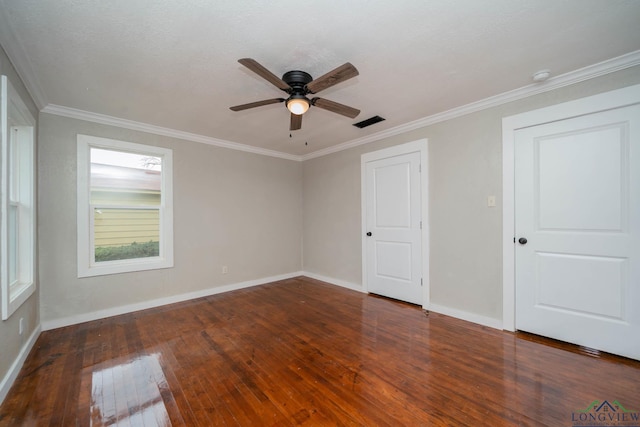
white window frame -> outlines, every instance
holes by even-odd
[[[173,267],[173,219],[172,150],[165,148],[78,134],[77,139],[77,253],[78,278],[157,269],[169,268]],[[158,157],[162,158],[161,193],[161,202],[158,208],[160,212],[160,241],[159,256],[142,258],[95,262],[95,250],[93,230],[93,215],[95,206],[90,204],[90,154],[91,148],[96,148],[126,152]]]
[[[6,76],[0,76],[0,130],[1,134],[0,171],[0,203],[1,207],[0,224],[0,279],[2,320],[8,319],[35,291],[35,239],[36,215],[35,192],[35,132],[36,120]],[[14,207],[16,211],[17,230],[16,237],[16,251],[14,255],[16,262],[16,279],[11,281],[9,275],[10,250],[9,243],[9,207]]]

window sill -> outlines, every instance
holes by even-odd
[[[36,287],[34,282],[30,282],[28,283],[20,283],[11,287],[10,290],[10,296],[8,304],[3,304],[2,316],[2,320],[6,320],[34,293]]]
[[[167,259],[156,257],[153,258],[115,261],[109,261],[92,265],[87,268],[78,267],[78,278],[80,278],[116,274],[141,271],[145,271],[158,269],[173,268],[173,262]]]

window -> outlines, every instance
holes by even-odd
[[[1,76],[0,84],[1,146],[1,188],[0,261],[0,273],[2,309],[2,319],[6,320],[35,290],[35,226],[34,177],[35,173],[34,136],[35,120],[23,101],[5,76]]]
[[[172,151],[168,149],[78,134],[78,277],[83,277],[173,267],[172,171]]]

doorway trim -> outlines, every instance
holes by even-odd
[[[429,195],[428,188],[428,138],[418,140],[367,153],[361,154],[361,238],[362,260],[362,290],[368,294],[366,244],[366,165],[368,162],[416,152],[420,152],[420,160],[421,170],[420,174],[421,214],[422,227],[421,236],[422,255],[421,260],[422,290],[422,305],[423,309],[429,309],[430,300],[429,279],[429,235],[428,202]]]
[[[640,84],[639,84],[539,109],[502,118],[503,151],[502,173],[503,187],[503,230],[502,234],[503,248],[502,270],[503,280],[503,330],[516,331],[515,294],[516,287],[515,280],[515,172],[514,168],[515,142],[515,132],[520,129],[571,118],[593,113],[632,105],[640,103]]]

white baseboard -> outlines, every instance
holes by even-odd
[[[485,326],[501,330],[503,329],[502,320],[488,317],[440,305],[431,303],[429,306],[428,310],[437,313]]]
[[[361,285],[356,284],[338,279],[328,277],[304,271],[301,275],[314,279],[319,280],[324,282],[356,291],[366,293],[363,289]]]
[[[286,274],[253,280],[187,293],[131,304],[63,318],[45,321],[42,322],[42,329],[44,331],[86,322],[138,311],[193,299],[260,285],[304,275],[304,272],[294,272]]]
[[[41,332],[41,327],[39,324],[34,330],[9,369],[5,376],[0,383],[0,405],[4,400],[17,377],[26,359],[36,342]]]
[[[463,320],[489,327],[502,330],[502,322],[500,319],[496,319],[468,312],[435,304],[430,304],[428,310]],[[361,286],[353,283],[304,271],[301,275],[356,291],[366,293]]]

